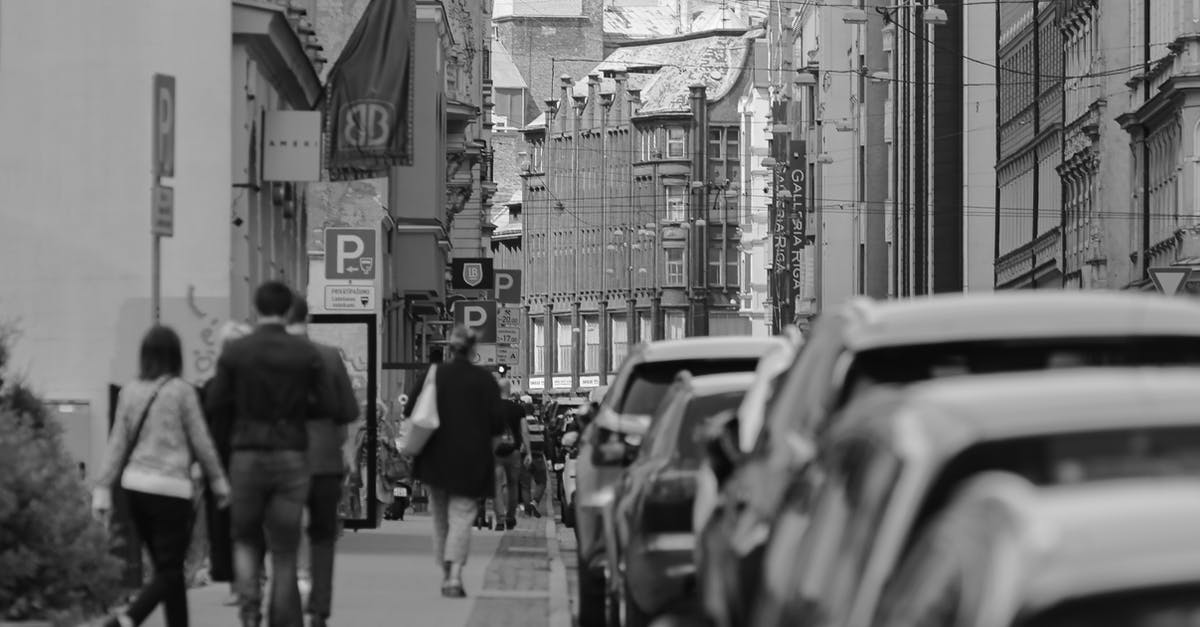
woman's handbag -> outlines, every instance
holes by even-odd
[[[419,455],[432,434],[441,426],[437,408],[436,366],[431,366],[427,374],[408,423],[411,423],[404,444],[402,454],[415,457]]]

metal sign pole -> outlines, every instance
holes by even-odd
[[[161,236],[157,234],[152,234],[152,317],[154,325],[159,325],[161,318]]]

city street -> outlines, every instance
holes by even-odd
[[[423,513],[410,513],[404,521],[384,521],[380,529],[346,533],[339,542],[335,574],[334,612],[330,624],[350,626],[397,625],[435,625],[439,627],[570,627],[571,621],[566,594],[566,575],[558,555],[558,537],[567,537],[556,532],[554,523],[545,518],[520,518],[518,528],[509,532],[476,531],[472,538],[471,557],[463,573],[467,599],[448,599],[440,596],[440,574],[430,560],[431,517]],[[227,584],[215,584],[189,591],[192,627],[225,627],[236,622],[236,609],[222,604],[228,595]],[[162,612],[157,610],[145,624],[149,627],[163,627]],[[546,543],[547,533],[555,541]]]

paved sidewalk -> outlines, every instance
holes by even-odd
[[[411,514],[402,522],[385,521],[379,530],[348,531],[339,542],[335,576],[333,624],[352,627],[396,624],[447,627],[567,627],[571,624],[567,605],[565,572],[557,555],[557,534],[553,520],[522,517],[516,529],[503,533],[476,529],[472,539],[470,558],[463,574],[468,599],[446,599],[440,595],[440,569],[433,564],[431,553],[431,519],[425,514]],[[216,584],[189,591],[192,627],[226,627],[236,623],[236,609],[222,605],[229,592],[228,584]],[[149,627],[162,627],[161,612],[156,612],[145,624]]]

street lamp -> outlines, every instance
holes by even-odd
[[[924,8],[924,12],[922,18],[925,24],[930,25],[944,25],[948,23],[948,16],[945,10],[941,9],[934,4],[930,4]],[[856,8],[847,10],[843,14],[843,21],[846,24],[857,25],[865,25],[868,21],[868,13],[863,9]],[[884,11],[901,9],[906,7],[902,5],[893,5],[891,6],[877,7],[877,10]]]

